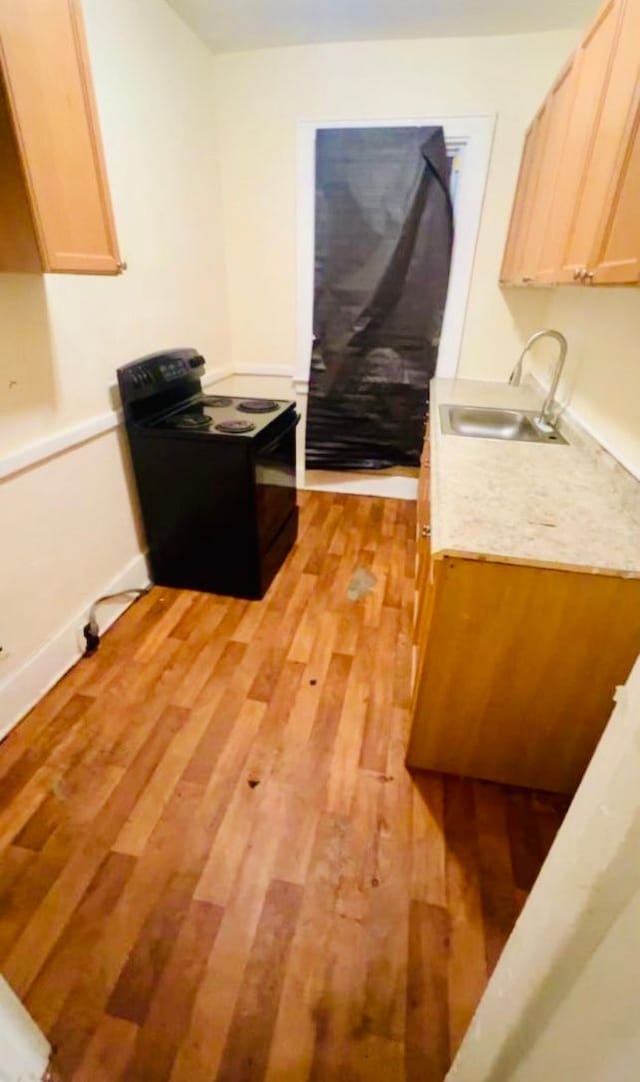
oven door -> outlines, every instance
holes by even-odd
[[[296,508],[296,428],[301,416],[294,413],[284,428],[269,442],[255,450],[255,481],[257,522],[260,550],[264,552],[268,548]]]

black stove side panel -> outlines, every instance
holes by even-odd
[[[259,598],[262,593],[257,536],[252,495],[252,469],[248,441],[204,441],[200,438],[169,438],[139,431],[133,425],[129,430],[130,445],[147,540],[153,579],[159,584],[247,598]]]

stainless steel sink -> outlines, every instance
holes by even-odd
[[[554,426],[539,427],[536,422],[539,417],[539,411],[526,411],[474,406],[454,405],[440,405],[441,428],[444,433],[457,436],[529,442],[566,444],[567,440],[560,434]]]

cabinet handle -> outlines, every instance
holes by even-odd
[[[573,280],[576,281],[580,278],[581,274],[581,269],[579,268],[575,268],[573,272]]]
[[[426,525],[423,525],[421,529],[421,534],[422,538],[427,538],[431,535],[431,530],[430,526]]]
[[[588,271],[585,270],[584,275],[584,279],[590,282],[593,281],[594,277],[594,272]]]
[[[524,284],[532,282],[533,278],[530,276],[523,276],[522,280]]]

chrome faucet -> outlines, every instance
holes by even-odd
[[[535,419],[535,423],[543,430],[548,430],[553,427],[552,422],[553,408],[557,389],[566,358],[568,346],[567,340],[561,332],[551,329],[535,332],[526,343],[509,377],[509,383],[518,386],[521,381],[524,358],[534,343],[544,337],[550,337],[556,340],[560,347],[558,357],[549,389],[542,406],[539,416]]]

